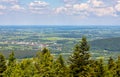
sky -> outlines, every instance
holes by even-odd
[[[0,0],[0,25],[120,25],[120,0]]]

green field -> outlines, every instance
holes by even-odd
[[[72,52],[75,44],[79,42],[82,36],[86,36],[91,45],[91,54],[93,54],[93,58],[105,57],[114,56],[118,55],[120,52],[120,47],[116,44],[120,44],[119,43],[113,41],[118,41],[115,39],[111,39],[110,42],[109,42],[109,38],[116,38],[120,36],[120,27],[116,26],[112,27],[112,26],[108,28],[109,27],[103,26],[82,26],[45,26],[0,26],[0,52],[1,52],[7,57],[10,52],[13,51],[14,51],[17,58],[29,58],[35,56],[36,52],[41,50],[42,48],[46,47],[50,49],[51,53],[57,56],[57,55],[62,54],[66,57],[67,56]],[[102,44],[106,46],[104,46],[102,47]],[[109,44],[107,47],[106,44]],[[99,39],[103,39],[103,41],[101,40]],[[95,45],[93,44],[95,41]],[[102,48],[104,47],[106,47],[107,48]],[[118,40],[120,39],[119,37]],[[107,43],[108,41],[109,43]],[[111,49],[113,50],[110,50]],[[105,52],[106,51],[108,52]]]

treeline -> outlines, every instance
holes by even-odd
[[[81,41],[77,44],[75,45],[73,53],[72,53],[67,62],[63,59],[62,55],[60,55],[56,60],[54,57],[47,48],[45,48],[41,51],[37,53],[35,57],[32,59],[24,59],[21,61],[17,61],[14,55],[14,52],[12,52],[7,60],[5,58],[1,53],[0,56],[0,77],[120,77],[120,58],[119,56],[117,60],[115,60],[110,57],[108,61],[108,63],[104,63],[104,60],[100,59],[101,60],[93,60],[91,59],[91,55],[89,54],[89,50],[90,46],[89,46],[87,41],[85,37],[83,37]]]

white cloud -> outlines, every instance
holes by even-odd
[[[12,4],[14,4],[18,3],[18,0],[0,0],[0,2]]]
[[[114,8],[112,4],[111,3],[108,7],[108,3],[107,5],[105,1],[104,3],[105,0],[90,0],[87,2],[90,6],[88,10],[89,12],[95,15],[100,16],[118,16],[116,14],[116,10]]]
[[[116,11],[120,12],[120,4],[117,4],[115,7]]]
[[[0,10],[2,10],[6,9],[6,6],[0,5]]]
[[[33,2],[32,3],[31,1],[30,6],[38,6],[45,7],[49,5],[49,4],[43,1],[35,1]]]
[[[0,11],[0,15],[3,15],[5,13],[1,12]]]
[[[61,14],[72,15],[79,15],[82,16],[80,15],[84,16],[88,16],[92,14],[98,16],[117,16],[116,13],[116,11],[114,7],[113,6],[109,6],[105,5],[105,3],[101,0],[88,0],[87,2],[81,3],[77,4],[79,3],[75,4],[67,4],[64,6],[63,6],[56,8],[55,12],[59,14],[63,13]],[[117,7],[119,11],[120,11],[119,7],[120,9],[120,5],[116,7],[116,9]]]
[[[55,11],[56,14],[61,14],[66,12],[67,10],[67,8],[63,7],[58,7],[60,8],[56,8]]]
[[[117,3],[120,3],[120,0],[117,0]]]
[[[85,10],[87,10],[89,6],[87,4],[83,3],[81,4],[76,4],[72,5],[68,4],[63,7],[59,7],[55,9],[55,13],[59,14],[70,15],[79,15],[84,16],[88,15],[87,11]]]
[[[0,5],[0,9],[2,9],[1,11],[2,13],[2,10],[7,9],[9,9],[4,12],[7,12],[12,10],[17,11],[23,11],[23,10],[27,12],[27,11],[32,13],[43,14],[51,14],[51,12],[54,14],[72,15],[88,16],[92,14],[92,15],[101,16],[116,16],[117,12],[120,12],[120,0],[113,0],[116,2],[113,4],[112,5],[109,1],[109,5],[106,3],[110,0],[90,0],[84,1],[80,0],[82,1],[78,0],[61,0],[64,1],[64,5],[62,6],[51,8],[49,3],[48,3],[43,0],[35,0],[29,3],[29,4],[26,8],[26,4],[25,6],[20,5],[19,2],[21,1],[17,0],[0,0],[0,2],[4,2],[6,4]]]
[[[77,2],[79,0],[64,0],[62,1],[66,4],[72,4]]]
[[[84,17],[89,16],[88,9],[89,9],[89,5],[86,3],[83,3],[79,4],[74,4],[73,7],[73,15],[81,15],[79,16]]]
[[[116,12],[113,7],[106,7],[102,8],[93,8],[89,10],[94,14],[98,16],[116,16]]]
[[[6,8],[6,6],[2,5],[0,5],[0,15],[6,14],[4,12],[4,11]]]
[[[73,5],[73,9],[78,10],[87,10],[89,7],[89,5],[85,3],[80,3],[82,4],[77,4]]]
[[[70,4],[65,4],[66,9],[67,8],[71,8],[73,6]]]
[[[13,5],[12,7],[11,5],[11,10],[19,11],[20,10],[24,10],[24,8],[19,5]]]
[[[29,5],[29,9],[32,13],[45,14],[49,11],[49,3],[42,1],[33,1],[35,2],[31,2]]]
[[[95,7],[99,7],[104,6],[104,2],[100,0],[88,0],[88,2],[91,6]]]

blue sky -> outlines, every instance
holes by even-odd
[[[0,0],[0,25],[120,25],[120,0]]]

